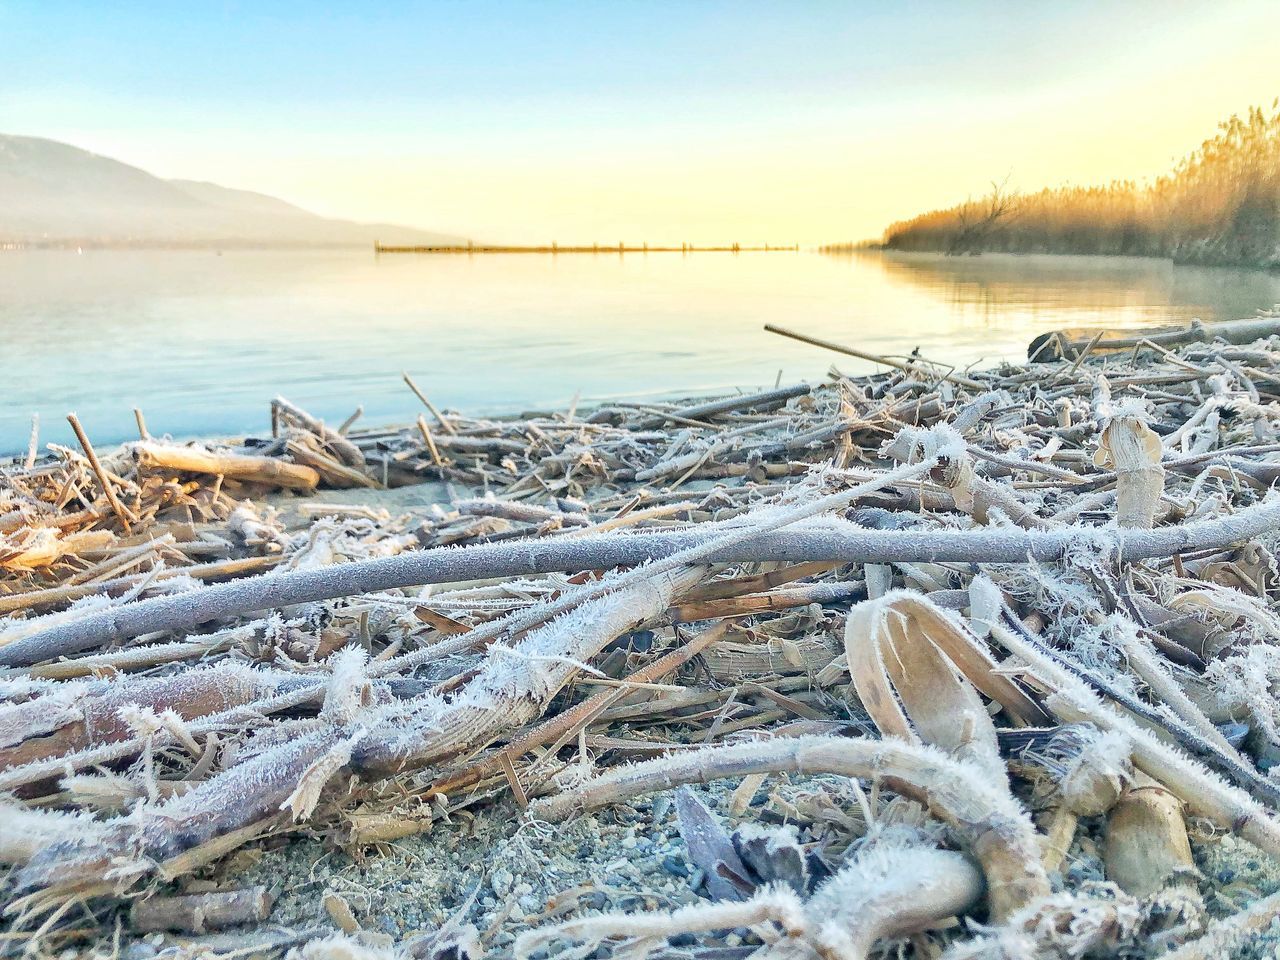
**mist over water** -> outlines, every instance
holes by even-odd
[[[1155,260],[1040,256],[953,258],[923,254],[818,255],[813,253],[600,255],[375,256],[369,251],[112,251],[25,251],[0,253],[0,452],[25,449],[32,412],[41,414],[41,441],[72,442],[64,414],[75,410],[97,444],[134,438],[132,407],[142,407],[152,432],[180,438],[268,431],[270,399],[278,392],[334,424],[363,404],[365,425],[411,420],[421,407],[399,377],[407,369],[437,406],[492,413],[567,408],[577,391],[584,404],[610,397],[664,396],[821,378],[833,364],[846,373],[868,372],[872,365],[763,332],[767,321],[880,354],[902,355],[919,346],[926,357],[958,365],[1024,359],[1027,342],[1037,333],[1061,327],[1128,326],[1243,317],[1280,300],[1280,275],[1175,265]]]

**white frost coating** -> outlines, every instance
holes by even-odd
[[[67,684],[32,700],[14,703],[0,704],[0,748],[12,746],[33,737],[49,734],[66,725],[83,720],[84,714],[79,702],[91,689],[90,684],[77,682]]]
[[[943,460],[967,460],[969,456],[967,442],[961,432],[950,424],[940,423],[927,428],[904,427],[891,439],[881,446],[881,455],[916,463]]]
[[[307,529],[291,539],[290,548],[293,554],[287,565],[289,570],[315,570],[336,564],[396,555],[417,545],[416,538],[409,534],[387,535],[371,519],[354,517],[324,517],[314,521]]]
[[[289,810],[295,822],[309,818],[318,803],[322,790],[337,772],[350,761],[352,750],[365,735],[365,730],[361,729],[349,737],[333,745],[305,769],[299,778],[297,787],[280,805],[280,810]]]
[[[805,903],[793,890],[778,884],[761,887],[744,902],[723,901],[692,904],[668,913],[604,913],[578,918],[527,932],[517,939],[514,949],[517,960],[527,960],[533,952],[557,939],[576,941],[581,945],[557,956],[584,957],[605,941],[628,938],[626,956],[639,960],[667,947],[668,937],[769,923],[777,925],[779,937],[768,948],[768,956],[827,957],[836,960],[863,960],[878,940],[907,935],[955,914],[962,914],[973,908],[983,893],[983,878],[975,865],[961,854],[918,846],[872,843],[863,847]]]
[[[1096,415],[1100,421],[1119,418],[1126,418],[1135,419],[1145,423],[1149,422],[1152,408],[1150,402],[1141,397],[1133,396],[1128,396],[1118,399],[1113,399],[1109,396],[1105,399],[1098,403],[1095,408]]]
[[[129,729],[134,737],[150,738],[165,728],[155,711],[147,706],[130,703],[126,703],[120,707],[117,713],[120,719]]]
[[[1213,689],[1220,706],[1234,713],[1248,715],[1271,744],[1280,744],[1280,699],[1276,698],[1277,685],[1280,681],[1280,648],[1269,644],[1256,644],[1246,648],[1243,652],[1213,661],[1209,666],[1204,676]]]
[[[680,583],[697,580],[703,575],[697,568],[680,576],[655,574],[605,596],[591,599],[526,634],[514,647],[490,649],[483,672],[450,702],[420,700],[411,716],[380,724],[377,737],[388,745],[379,754],[408,757],[427,743],[429,738],[468,718],[484,717],[474,730],[500,729],[535,714],[602,646],[639,623],[664,611]],[[652,567],[633,572],[645,573]]]
[[[514,946],[515,960],[528,960],[536,950],[557,938],[581,941],[585,946],[557,956],[584,957],[605,940],[622,937],[633,938],[635,942],[629,944],[627,956],[632,960],[642,960],[667,945],[667,938],[682,933],[702,932],[772,922],[777,924],[786,936],[803,936],[809,925],[803,905],[794,892],[782,886],[770,886],[759,891],[744,902],[718,901],[709,904],[695,903],[669,913],[605,913],[588,916],[529,931],[520,935]]]
[[[1166,743],[1119,711],[1106,704],[1083,682],[1009,631],[1000,626],[993,631],[1003,645],[1027,663],[1039,680],[1056,688],[1044,703],[1056,715],[1068,722],[1089,721],[1104,730],[1119,732],[1131,741],[1133,764],[1161,783],[1184,803],[1191,812],[1232,830],[1273,856],[1280,856],[1280,825],[1267,808],[1177,748]]]
[[[120,604],[122,600],[105,595],[95,594],[77,599],[64,610],[15,621],[0,630],[0,648],[25,637],[49,628],[76,620],[88,613],[100,612]]]
[[[182,573],[159,580],[145,579],[120,596],[113,596],[106,594],[93,594],[76,599],[65,609],[16,621],[7,619],[3,621],[6,625],[0,632],[0,649],[27,636],[76,620],[86,615],[101,613],[127,605],[137,599],[138,594],[144,589],[160,594],[175,595],[192,591],[207,585]],[[154,574],[164,567],[161,560],[152,572]]]
[[[877,940],[915,933],[947,917],[968,912],[977,904],[984,891],[984,878],[973,862],[959,853],[890,842],[872,842],[860,848],[850,862],[821,887],[806,905],[806,912],[816,930],[811,934],[820,955],[866,957]]]
[[[1111,884],[1096,884],[1097,895],[1062,892],[1048,896],[1026,906],[1000,927],[982,929],[982,934],[972,940],[953,944],[942,956],[942,960],[1074,960],[1078,958],[1129,955],[1122,947],[1140,948],[1146,915],[1141,903],[1123,894]],[[1173,936],[1171,917],[1164,916],[1161,926],[1169,937]],[[1159,910],[1161,905],[1153,903],[1150,909]]]
[[[393,946],[386,947],[373,945],[342,933],[336,933],[324,938],[312,940],[301,946],[291,949],[286,956],[286,960],[405,960],[407,954]]]
[[[1103,731],[1090,723],[1065,724],[1045,745],[1026,751],[1027,758],[1050,773],[1049,793],[1056,793],[1062,808],[1076,816],[1097,816],[1109,811],[1123,791],[1133,781],[1132,744],[1121,731]]]
[[[260,513],[252,501],[244,500],[232,511],[227,520],[227,528],[230,533],[239,537],[246,546],[255,547],[264,546],[278,551],[286,549],[290,546],[290,539],[285,532],[284,524],[279,520],[279,511],[267,505]]]
[[[7,747],[33,737],[51,734],[69,725],[83,723],[83,740],[91,741],[105,731],[109,736],[123,724],[135,723],[152,732],[155,723],[164,721],[150,720],[136,712],[138,708],[158,712],[172,706],[190,709],[188,705],[202,702],[230,704],[252,698],[292,678],[274,671],[256,670],[244,664],[225,662],[214,666],[192,669],[180,674],[154,677],[122,675],[106,681],[85,682],[77,681],[44,685],[45,695],[21,702],[0,705],[0,747]]]
[[[0,802],[0,863],[13,864],[24,864],[43,847],[70,837],[95,838],[101,831],[101,824],[87,815],[35,810],[14,803]]]
[[[1171,610],[1214,620],[1225,630],[1239,630],[1244,638],[1254,643],[1266,643],[1280,636],[1280,620],[1263,599],[1206,580],[1194,581],[1196,589],[1182,590],[1167,598],[1167,605]],[[1179,587],[1187,582],[1181,581]]]
[[[873,600],[882,596],[892,588],[893,572],[892,566],[887,564],[865,564],[864,569],[864,577],[866,585],[867,597]]]
[[[973,576],[968,589],[970,601],[970,618],[975,634],[984,638],[989,635],[991,626],[998,621],[1004,606],[1004,598],[996,584],[985,573]]]
[[[361,646],[347,645],[330,658],[331,672],[320,714],[321,718],[334,724],[341,725],[352,722],[370,699],[370,688],[366,673],[368,658],[366,650]]]
[[[1109,408],[1109,415],[1102,415],[1103,425],[1094,461],[1098,466],[1110,465],[1116,473],[1117,523],[1120,527],[1150,529],[1164,489],[1165,472],[1161,464],[1164,450],[1160,437],[1150,429],[1146,409],[1130,400],[1100,405],[1100,409]]]

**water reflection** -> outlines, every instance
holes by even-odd
[[[1168,261],[1125,257],[1067,257],[1044,255],[986,255],[978,257],[938,257],[930,254],[886,253],[855,254],[906,285],[934,291],[951,308],[989,318],[1014,312],[1068,326],[1131,325],[1181,322],[1195,317],[1219,319],[1249,316],[1258,308],[1272,305],[1280,295],[1280,276],[1259,271],[1177,266]]]
[[[832,257],[806,253],[598,256],[375,257],[366,252],[86,252],[29,251],[0,256],[0,451],[24,448],[32,412],[40,412],[44,440],[69,441],[64,414],[75,409],[94,438],[106,444],[130,437],[133,406],[143,407],[152,430],[180,437],[266,429],[269,398],[278,391],[332,422],[363,404],[366,422],[401,421],[415,416],[417,403],[399,378],[409,368],[438,405],[494,412],[567,407],[572,397],[659,395],[823,377],[832,362],[852,373],[872,366],[766,334],[762,324],[774,322],[879,354],[902,355],[919,346],[930,358],[960,365],[1022,357],[1030,338],[1049,328],[1156,323],[1245,316],[1280,299],[1280,276],[1175,266],[1156,261],[1004,256],[961,258],[893,254]]]

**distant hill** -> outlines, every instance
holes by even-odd
[[[272,197],[204,182],[162,179],[124,163],[49,139],[0,134],[0,243],[111,245],[284,246],[319,246],[370,245],[375,241],[419,244],[465,242],[462,238],[385,224],[366,224],[321,217]]]

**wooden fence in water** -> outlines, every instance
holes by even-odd
[[[548,245],[498,245],[473,243],[448,245],[385,245],[375,241],[374,248],[375,254],[411,253],[420,254],[490,254],[494,253],[565,254],[620,254],[731,252],[795,252],[800,249],[798,244],[749,246],[737,244],[702,246],[686,243],[678,245],[628,245],[622,242],[616,245],[593,244],[589,245],[561,245],[555,242]]]

